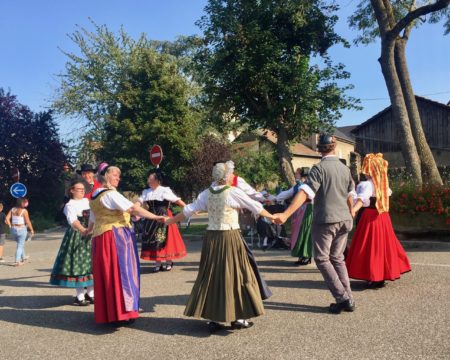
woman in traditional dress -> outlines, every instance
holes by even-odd
[[[190,296],[184,313],[186,316],[199,317],[212,320],[208,323],[211,333],[223,327],[220,323],[231,322],[231,327],[237,329],[248,328],[254,324],[246,320],[264,314],[263,299],[267,298],[270,294],[258,272],[256,263],[240,232],[238,218],[238,210],[244,208],[248,209],[255,215],[260,215],[271,219],[272,215],[265,210],[261,203],[253,200],[237,187],[230,186],[229,168],[223,163],[218,163],[213,167],[212,177],[216,184],[201,193],[195,202],[184,207],[183,211],[173,218],[166,220],[166,224],[173,224],[199,211],[207,211],[209,220],[205,238],[203,244],[198,275]]]
[[[411,267],[407,256],[394,232],[389,214],[389,200],[390,192],[387,171],[388,164],[381,154],[367,154],[363,160],[362,173],[367,176],[367,181],[363,181],[358,184],[352,216],[363,206],[363,212],[356,228],[346,260],[349,277],[356,279],[368,281],[369,287],[376,288],[383,287],[386,280],[396,280],[404,273],[410,271]]]
[[[298,257],[298,261],[294,264],[301,265],[307,265],[311,263],[312,251],[312,239],[311,232],[313,208],[311,200],[307,199],[303,205],[293,213],[291,221],[291,255],[294,257]],[[276,200],[280,201],[292,198],[296,195],[300,187],[306,180],[309,173],[309,168],[305,167],[297,168],[295,175],[299,182],[290,189],[282,192],[277,195]]]
[[[153,271],[157,272],[161,270],[170,271],[173,266],[173,259],[177,259],[186,256],[186,248],[176,224],[167,226],[163,223],[154,220],[146,219],[143,225],[142,240],[141,259],[157,261]],[[149,188],[144,190],[138,200],[137,205],[147,204],[150,211],[157,215],[172,217],[172,213],[169,207],[172,203],[182,207],[186,205],[180,197],[176,196],[170,188],[162,186],[163,180],[163,174],[158,170],[152,170],[148,176],[148,182]],[[160,262],[165,261],[164,267]]]
[[[98,180],[102,183],[102,188],[97,189],[92,196],[90,203],[91,210],[90,221],[94,223],[92,245],[92,250],[95,298],[94,311],[96,323],[126,323],[138,317],[140,284],[139,261],[135,236],[130,223],[130,214],[140,216],[145,218],[164,221],[164,218],[153,214],[138,206],[133,204],[116,190],[120,180],[121,172],[119,168],[102,164],[99,168]]]
[[[83,180],[74,180],[71,184],[69,190],[70,201],[64,206],[64,213],[67,219],[69,226],[64,235],[50,278],[50,284],[60,286],[72,288],[76,289],[75,305],[84,306],[94,302],[94,293],[92,269],[91,242],[88,226],[90,209],[89,206],[89,200],[85,197],[85,188]]]

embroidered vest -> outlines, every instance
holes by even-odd
[[[93,232],[93,237],[98,236],[102,234],[107,231],[112,230],[113,227],[131,227],[130,220],[130,214],[119,210],[110,210],[103,206],[100,201],[107,191],[111,191],[113,190],[108,190],[100,193],[94,198],[90,200],[90,209],[94,214],[95,218],[95,222]]]
[[[215,191],[211,188],[209,189],[208,198],[208,204],[207,208],[209,220],[207,230],[226,230],[239,229],[238,212],[234,209],[226,205],[226,199],[231,188],[228,186],[222,187],[222,189]]]

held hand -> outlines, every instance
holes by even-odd
[[[287,216],[283,213],[276,213],[278,214],[273,214],[273,217],[272,222],[276,224],[280,225],[285,223],[287,219]]]
[[[165,217],[165,220],[164,221],[165,225],[171,225],[175,223],[175,222],[174,218],[169,217]]]
[[[353,208],[351,211],[351,215],[353,219],[356,217],[356,213],[357,213]]]

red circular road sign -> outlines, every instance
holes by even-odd
[[[163,156],[162,148],[158,145],[153,145],[150,151],[150,159],[151,163],[155,166],[157,166],[161,163]]]

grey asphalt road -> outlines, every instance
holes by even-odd
[[[6,263],[0,265],[0,359],[231,359],[450,359],[450,244],[428,244],[425,248],[414,243],[406,249],[414,270],[380,290],[367,290],[362,282],[352,282],[357,309],[354,313],[329,314],[326,309],[332,298],[314,264],[297,268],[287,251],[273,250],[266,252],[254,251],[261,269],[274,294],[265,304],[266,314],[254,320],[255,325],[248,330],[224,331],[210,336],[203,320],[184,317],[183,310],[197,273],[201,244],[200,239],[186,240],[189,253],[187,257],[179,260],[171,272],[151,273],[152,263],[142,262],[141,295],[142,316],[131,326],[118,329],[93,323],[93,306],[80,308],[72,305],[73,290],[48,285],[49,276],[63,233],[57,232],[37,235],[26,247],[31,259],[24,267],[9,267],[16,244],[8,239],[5,249]]]

